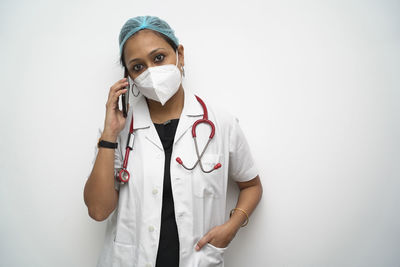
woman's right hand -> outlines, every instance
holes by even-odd
[[[123,115],[123,112],[119,108],[118,102],[119,100],[119,96],[127,91],[126,87],[128,84],[127,78],[123,78],[115,83],[115,84],[111,86],[108,97],[108,100],[106,104],[106,113],[104,126],[104,130],[102,135],[102,139],[112,142],[116,142],[117,137],[120,132],[124,128],[126,119]],[[129,110],[129,104],[128,107]]]

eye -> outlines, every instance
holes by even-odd
[[[162,54],[158,54],[155,58],[155,60],[153,61],[157,62],[161,62],[164,58],[165,56]]]
[[[141,64],[137,64],[133,66],[133,70],[137,72],[140,71],[143,67],[143,65]]]

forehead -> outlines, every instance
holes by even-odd
[[[161,36],[157,35],[154,31],[148,29],[144,29],[137,32],[129,38],[126,42],[124,46],[124,54],[126,59],[132,58],[138,56],[143,56],[156,48],[172,49],[168,43]]]

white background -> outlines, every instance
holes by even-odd
[[[225,255],[226,266],[309,267],[334,267],[360,266],[400,267],[400,166],[400,107],[400,1],[260,1],[98,1],[4,1],[0,2],[0,83],[1,87],[0,190],[0,266],[94,266],[103,242],[105,222],[99,223],[89,218],[83,199],[83,188],[91,169],[98,128],[103,126],[108,88],[123,75],[118,62],[118,36],[120,28],[128,18],[139,15],[156,15],[168,22],[185,48],[185,87],[189,87],[215,104],[219,104],[238,117],[256,159],[264,189],[262,200],[245,228],[240,229]],[[238,191],[230,184],[228,210],[234,206]]]

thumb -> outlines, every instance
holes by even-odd
[[[196,245],[195,249],[198,251],[207,243],[211,240],[211,237],[208,233],[202,237],[198,242]]]

